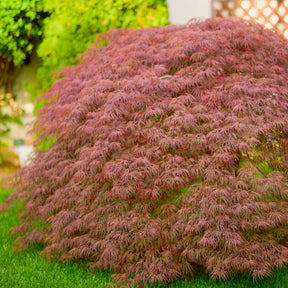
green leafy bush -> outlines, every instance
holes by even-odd
[[[0,81],[0,86],[4,86],[4,92],[12,93],[13,74],[15,67],[18,67],[23,64],[25,60],[32,51],[35,45],[40,38],[42,31],[42,24],[45,14],[43,11],[40,0],[28,0],[24,1],[14,0],[0,0],[0,64],[1,68]]]
[[[38,50],[38,54],[43,61],[43,65],[38,72],[38,77],[41,83],[40,85],[43,91],[50,87],[53,81],[50,77],[51,74],[64,66],[73,64],[74,59],[84,52],[95,39],[95,34],[107,31],[110,27],[121,28],[140,28],[144,27],[164,25],[168,24],[168,10],[164,0],[103,0],[86,0],[80,1],[72,0],[68,1],[62,0],[49,0],[44,3],[45,10],[51,15],[45,20],[44,33],[44,38]]]

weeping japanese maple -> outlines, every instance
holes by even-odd
[[[19,249],[34,243],[43,243],[46,247],[42,253],[48,257],[66,261],[85,261],[92,268],[111,269],[119,281],[131,281],[137,284],[169,282],[177,278],[192,277],[199,266],[203,266],[213,279],[224,279],[235,273],[248,273],[256,279],[268,275],[276,268],[284,266],[288,260],[288,175],[288,43],[283,36],[250,22],[214,18],[202,22],[192,21],[186,25],[159,27],[135,30],[111,30],[99,38],[82,57],[82,62],[73,67],[66,67],[61,72],[62,76],[43,97],[49,103],[41,110],[35,126],[40,141],[53,137],[57,140],[47,151],[37,150],[31,164],[19,173],[15,193],[7,200],[6,205],[18,198],[24,199],[26,204],[21,217],[22,224],[13,230],[20,235],[17,239]],[[104,39],[108,43],[106,47],[96,47]]]

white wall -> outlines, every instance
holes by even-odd
[[[212,1],[210,0],[166,0],[168,5],[169,13],[169,19],[172,24],[184,24],[188,22],[191,18],[202,17],[208,18],[212,17]]]

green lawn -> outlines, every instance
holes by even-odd
[[[13,242],[14,238],[8,236],[9,229],[17,224],[17,208],[19,204],[15,203],[6,214],[0,214],[0,288],[14,288],[18,287],[25,288],[60,287],[79,288],[83,287],[88,288],[99,288],[104,287],[111,281],[110,274],[106,272],[97,272],[93,275],[84,267],[77,263],[73,264],[66,264],[55,262],[49,262],[45,259],[39,256],[40,248],[34,248],[24,253],[18,253],[16,254],[12,252]],[[261,281],[255,282],[250,278],[245,276],[240,276],[225,282],[216,282],[203,277],[199,277],[189,283],[179,281],[169,286],[172,288],[228,288],[233,288],[237,287],[242,288],[288,288],[288,266],[286,268],[276,271],[271,278],[267,278]],[[0,189],[0,202],[4,201],[12,191],[5,189]],[[168,286],[158,286],[163,288]]]

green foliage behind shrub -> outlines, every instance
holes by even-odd
[[[168,24],[168,10],[164,0],[104,0],[85,0],[81,1],[71,0],[67,1],[61,0],[47,0],[44,4],[46,11],[50,13],[50,17],[45,20],[44,33],[44,38],[38,50],[38,54],[43,61],[43,65],[38,72],[38,76],[41,82],[41,87],[44,92],[54,82],[50,77],[51,74],[64,66],[73,64],[74,59],[83,53],[94,40],[97,33],[106,32],[110,27],[121,28],[139,28],[151,26],[162,26]]]
[[[43,11],[40,0],[28,0],[24,1],[10,0],[0,0],[0,63],[1,67],[0,86],[4,86],[5,91],[11,93],[13,78],[12,80],[13,69],[23,64],[25,60],[31,53],[35,45],[40,38],[42,31],[42,25],[43,19],[46,15]]]
[[[14,63],[14,65],[21,65],[24,61],[29,53],[31,52],[36,41],[42,34],[42,25],[43,14],[42,7],[39,0],[30,0],[26,1],[12,0],[1,0],[0,5],[0,20],[1,18],[0,27],[0,52],[1,58]]]

